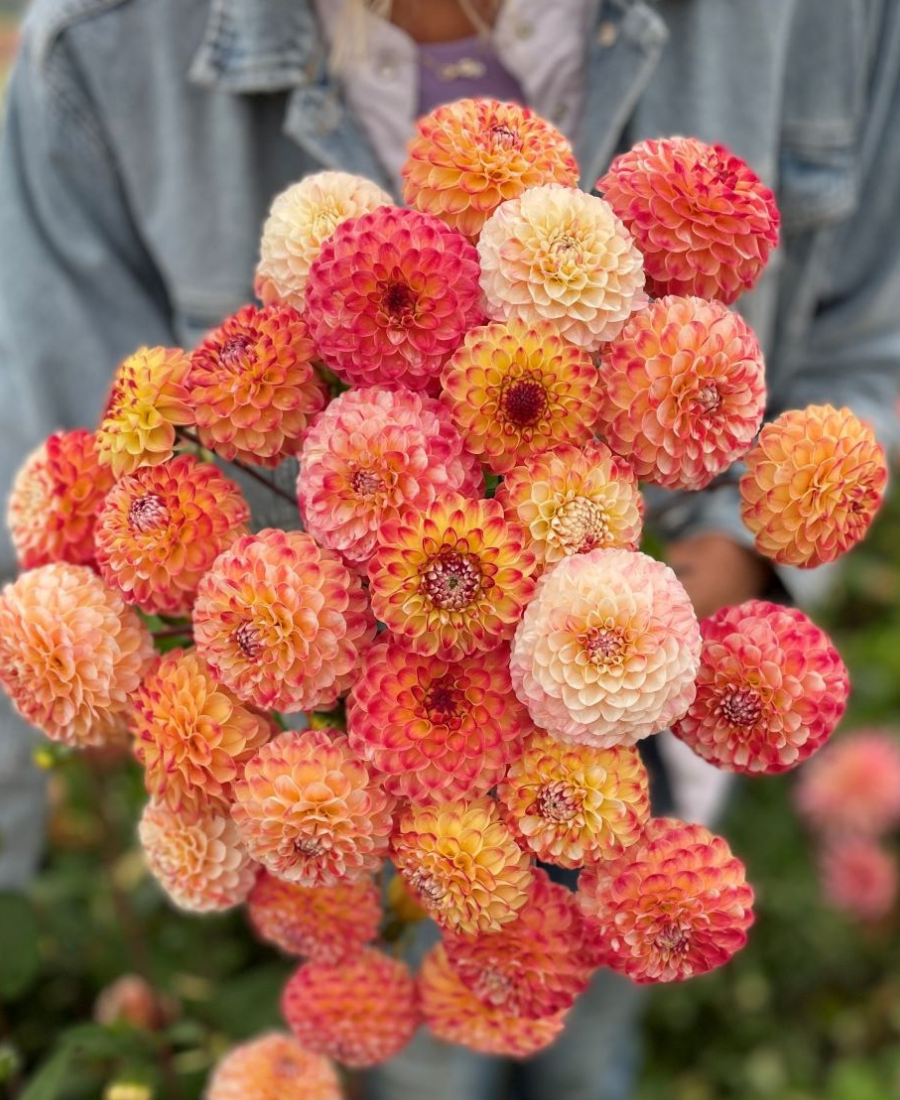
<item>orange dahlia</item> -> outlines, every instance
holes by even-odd
[[[642,259],[630,236],[609,205],[598,197],[558,185],[539,186],[500,206],[484,226],[478,245],[488,315],[495,320],[518,319],[531,326],[539,320],[550,320],[565,339],[591,353],[616,336],[630,313],[645,303]]]
[[[319,355],[341,379],[355,386],[401,383],[413,390],[434,389],[443,363],[458,346],[467,330],[482,320],[478,257],[473,246],[461,235],[433,216],[406,209],[385,207],[342,223],[326,243],[311,269],[307,289],[307,316]]]
[[[302,312],[305,304],[305,291],[311,265],[318,256],[324,243],[341,223],[386,205],[393,205],[391,197],[374,183],[362,177],[338,171],[323,171],[307,177],[278,194],[273,201],[262,234],[259,263],[256,274],[257,288],[267,305],[281,300]]]
[[[515,692],[528,709],[533,721],[559,740],[599,747],[629,744],[660,731],[685,712],[693,699],[701,643],[699,629],[689,597],[669,567],[640,553],[607,548],[566,557],[542,577],[514,637],[510,669]]]
[[[29,569],[54,562],[66,562],[78,565],[92,563],[94,558],[94,533],[96,517],[106,494],[114,484],[112,471],[100,464],[94,434],[81,429],[55,433],[30,455],[16,475],[8,503],[7,523],[20,568]]]
[[[836,409],[828,405],[788,411],[764,427],[755,446],[746,457],[747,473],[741,480],[742,520],[755,537],[756,550],[780,563],[808,568],[833,561],[863,539],[881,503],[887,480],[885,456],[870,427],[858,419],[849,408]]]
[[[446,802],[432,808],[409,805],[399,819],[393,840],[394,862],[422,905],[438,924],[463,936],[495,931],[515,920],[518,912],[527,902],[532,873],[530,861],[500,817],[495,803],[486,797],[467,802]]]
[[[162,888],[177,907],[192,912],[222,912],[243,903],[255,881],[256,868],[246,852],[236,827],[222,807],[213,807],[201,813],[179,814],[164,804],[152,800],[145,806],[138,829],[139,837],[149,869]]]
[[[193,615],[195,642],[217,677],[248,704],[286,712],[331,708],[355,680],[361,654],[373,638],[375,626],[362,585],[333,552],[320,548],[308,534],[270,529],[240,539],[219,557],[200,583]]]
[[[142,468],[120,479],[109,493],[99,515],[95,534],[98,567],[108,585],[121,591],[126,599],[146,612],[179,615],[189,614],[201,578],[208,572],[217,556],[245,532],[251,512],[238,487],[212,464],[202,462],[185,453],[157,466]]]
[[[703,641],[695,701],[671,730],[699,755],[719,767],[735,772],[771,774],[786,771],[804,761],[829,738],[845,710],[849,692],[849,678],[846,668],[827,635],[798,610],[756,599],[737,606],[724,608],[702,622]]]
[[[634,473],[628,462],[612,453],[606,445],[596,440],[591,440],[580,447],[565,445],[525,460],[507,473],[496,494],[508,520],[521,524],[530,535],[530,545],[541,566],[549,566],[568,556],[602,548],[636,549],[641,536],[643,504]]]
[[[548,1047],[564,1029],[565,1010],[541,1020],[512,1015],[502,1008],[480,999],[466,986],[450,965],[444,947],[439,945],[426,955],[419,977],[419,997],[422,1017],[431,1032],[441,1041],[457,1044],[480,1053],[513,1058],[526,1058]]]
[[[537,858],[549,863],[573,869],[601,859],[612,858],[639,840],[650,813],[647,771],[635,747],[592,748],[582,745],[565,745],[544,732],[534,732],[526,741],[521,756],[512,763],[497,791],[508,824]]]
[[[454,662],[410,653],[393,639],[382,639],[370,648],[350,697],[348,709],[348,735],[351,748],[382,774],[386,791],[418,803],[442,802],[485,795],[498,782],[517,750],[522,733],[530,727],[527,712],[513,695],[508,670],[508,646]]]
[[[176,427],[194,424],[194,417],[185,383],[190,361],[186,353],[179,348],[143,347],[124,361],[116,372],[96,439],[98,458],[102,464],[110,467],[116,479],[142,466],[159,464],[172,456],[176,440]]]
[[[586,916],[607,946],[607,965],[638,983],[666,982],[698,976],[727,962],[746,943],[747,931],[753,921],[753,890],[746,881],[744,866],[732,854],[725,840],[710,833],[706,828],[673,819],[652,818],[642,840],[614,859],[587,867],[579,879],[578,899]]]
[[[23,574],[0,592],[0,683],[23,718],[53,739],[76,747],[99,746],[120,735],[126,723],[132,697],[153,657],[152,637],[135,612],[88,567],[54,563]]]
[[[618,337],[605,348],[601,361],[599,391],[602,401],[598,430],[614,451],[627,457],[639,478],[670,488],[700,490],[748,450],[762,422],[766,399],[764,362],[756,337],[745,320],[718,301],[669,296],[631,315]]]
[[[480,496],[484,476],[475,458],[467,453],[445,407],[439,401],[403,388],[374,388],[348,391],[335,399],[314,423],[304,439],[297,485],[298,499],[306,528],[320,544],[340,552],[348,563],[364,567],[375,547],[378,528],[388,518],[396,519],[403,506],[426,507],[440,494],[456,490],[467,496]]]
[[[366,1068],[386,1061],[400,1053],[413,1036],[419,1021],[415,983],[406,965],[370,947],[337,965],[313,962],[302,965],[286,985],[282,997],[282,1013],[303,1049],[326,1055],[352,1068]]]
[[[307,1051],[292,1037],[279,1033],[268,1033],[234,1048],[218,1063],[208,1084],[204,1100],[342,1100],[342,1092],[336,1070],[327,1059]]]
[[[526,546],[526,533],[518,524],[505,522],[502,506],[494,500],[470,500],[449,492],[424,509],[406,508],[398,520],[387,520],[378,531],[378,545],[369,565],[370,592],[375,615],[413,652],[453,661],[495,648],[511,637],[524,608],[534,592],[534,555]]]
[[[900,876],[896,856],[870,837],[849,836],[831,839],[820,857],[820,869],[823,893],[830,905],[862,921],[877,921],[888,915],[894,906],[900,891]]]
[[[343,735],[335,730],[309,730],[286,732],[262,747],[247,763],[242,776],[234,785],[232,815],[252,856],[277,877],[308,888],[358,880],[379,869],[388,848],[392,827],[393,799],[386,794],[365,765],[352,754]]]
[[[730,304],[755,283],[778,240],[779,215],[772,192],[765,187],[745,162],[721,145],[708,145],[695,138],[675,138],[644,141],[616,159],[596,186],[631,232],[643,254],[648,291],[654,298],[669,294],[693,295]]]
[[[502,203],[538,185],[556,183],[575,188],[580,174],[569,144],[559,131],[524,106],[487,99],[465,99],[437,108],[418,121],[403,173],[405,203],[438,217],[470,238],[477,238],[487,218]]]

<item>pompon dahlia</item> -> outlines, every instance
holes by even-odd
[[[92,564],[95,555],[94,536],[96,517],[106,494],[114,484],[113,473],[99,462],[94,433],[78,430],[54,433],[28,457],[16,475],[8,504],[7,524],[21,569],[29,569],[55,562],[66,562],[78,565]]]
[[[648,291],[654,298],[669,294],[693,295],[730,304],[755,283],[778,240],[779,215],[773,195],[745,163],[722,145],[708,145],[695,138],[648,139],[616,158],[596,187],[630,230],[643,254]]]
[[[365,765],[352,754],[344,736],[335,730],[309,730],[283,733],[261,748],[246,765],[242,778],[234,784],[232,814],[251,856],[277,877],[304,887],[317,887],[358,880],[378,870],[386,854],[392,829],[393,799],[386,794]]]
[[[470,500],[447,492],[425,509],[406,508],[398,520],[385,521],[378,533],[378,545],[369,565],[370,593],[374,612],[411,652],[453,661],[498,647],[512,636],[516,623],[534,592],[534,554],[527,548],[524,528],[504,520],[502,506],[494,500]]]
[[[670,488],[700,490],[748,450],[762,422],[766,398],[764,361],[755,335],[744,319],[719,302],[695,298],[665,297],[632,315],[617,338],[605,348],[600,361],[599,391],[602,402],[598,430],[614,451],[627,457],[639,478]]]
[[[694,697],[694,681],[700,657],[700,632],[689,598],[670,568],[640,553],[607,548],[567,557],[542,577],[513,640],[510,670],[515,692],[528,709],[533,721],[558,740],[600,747],[634,744],[637,740],[658,732],[685,713]]]
[[[234,1048],[218,1063],[208,1084],[204,1100],[343,1100],[340,1083],[334,1068],[325,1057],[305,1051],[296,1040],[286,1034],[268,1033]]]
[[[667,982],[697,976],[724,964],[744,946],[752,919],[753,890],[746,881],[744,865],[732,854],[725,840],[710,833],[705,827],[657,817],[649,822],[642,840],[615,859],[588,867],[579,879],[578,900],[588,921],[594,924],[596,934],[605,941],[607,965],[638,983]]]
[[[451,967],[444,947],[438,944],[425,958],[419,976],[419,1002],[424,1022],[435,1037],[445,1042],[459,1045],[480,1053],[513,1058],[526,1058],[548,1047],[563,1030],[565,1011],[538,1020],[509,1014],[502,1008],[478,999]]]
[[[25,573],[0,591],[0,683],[23,718],[44,732],[49,738],[77,747],[100,746],[119,736],[126,723],[132,697],[153,657],[152,637],[135,612],[88,567],[54,563]]]
[[[495,320],[518,319],[530,325],[541,319],[552,321],[565,339],[591,353],[616,336],[629,315],[646,302],[642,259],[629,234],[606,201],[580,191],[555,184],[528,189],[521,197],[502,204],[485,224],[478,245],[482,269],[482,286],[487,300],[489,316]]]
[[[833,561],[863,539],[881,503],[888,476],[885,456],[871,429],[847,408],[837,409],[826,405],[788,411],[764,427],[756,444],[746,456],[747,473],[741,480],[742,520],[755,537],[756,550],[779,563],[809,568]]]
[[[323,171],[309,176],[278,194],[273,201],[263,229],[256,278],[257,293],[269,305],[281,300],[302,312],[305,305],[305,291],[311,265],[318,256],[324,243],[342,222],[393,203],[392,197],[374,183],[362,177],[339,171]]]
[[[251,512],[237,485],[210,463],[203,463],[186,453],[157,466],[145,467],[121,478],[109,493],[99,515],[96,529],[97,561],[102,577],[128,600],[146,612],[179,615],[189,614],[201,578],[209,571],[218,555],[244,533]]]
[[[313,367],[314,347],[305,321],[293,307],[283,304],[260,308],[248,304],[225,321],[194,350],[186,383],[201,443],[226,460],[238,459],[260,466],[273,467],[299,450],[301,439],[313,416],[325,407],[329,392]]]
[[[442,397],[469,451],[496,473],[504,473],[520,461],[561,443],[583,443],[591,438],[601,402],[597,370],[589,354],[564,340],[553,323],[539,319],[532,324],[513,318],[505,323],[495,323],[472,329],[442,371]]]
[[[900,888],[900,878],[896,857],[872,838],[856,836],[831,838],[820,856],[820,870],[824,897],[830,905],[862,921],[877,921],[888,915],[896,902]]]
[[[219,557],[200,583],[193,616],[196,645],[219,679],[244,701],[264,709],[291,712],[329,708],[353,685],[361,655],[374,636],[375,626],[362,585],[331,550],[321,549],[308,534],[270,529],[240,539]]]
[[[629,463],[611,452],[605,444],[591,440],[580,447],[565,445],[526,459],[507,473],[495,494],[509,520],[521,524],[530,535],[530,547],[535,552],[540,566],[549,566],[568,556],[602,548],[636,549],[641,536],[643,504],[634,473]]]
[[[222,912],[243,903],[255,881],[257,870],[246,852],[236,827],[223,807],[213,807],[201,813],[179,814],[164,804],[151,800],[144,808],[138,831],[146,862],[153,876],[176,906],[190,912]]]
[[[103,465],[111,467],[114,476],[118,478],[142,466],[159,464],[171,458],[176,442],[176,427],[194,424],[194,417],[185,383],[191,360],[181,348],[143,347],[122,362],[115,374],[96,439],[98,458]]]
[[[413,390],[435,388],[442,365],[459,344],[467,330],[482,321],[478,257],[472,244],[435,217],[410,210],[385,207],[341,224],[325,244],[310,271],[307,293],[307,316],[319,355],[341,379],[355,386],[401,383]]]
[[[700,624],[703,641],[696,698],[684,716],[672,726],[673,732],[699,755],[720,768],[745,774],[783,772],[803,762],[829,738],[845,710],[849,692],[849,677],[842,660],[826,634],[797,609],[753,599],[738,606],[723,608]]]
[[[592,748],[582,745],[564,745],[542,730],[527,737],[521,756],[511,764],[497,791],[508,824],[537,859],[573,870],[593,861],[614,857],[639,840],[650,814],[648,773],[635,747]]]
[[[403,388],[375,388],[348,391],[335,399],[314,423],[304,439],[297,485],[299,504],[306,528],[320,544],[340,552],[348,563],[364,567],[375,547],[378,528],[387,518],[396,519],[403,506],[427,507],[441,494],[455,490],[466,496],[479,496],[484,478],[475,457],[467,453],[446,409],[439,401]]]
[[[575,188],[580,174],[569,144],[560,132],[526,107],[488,99],[464,99],[438,108],[418,121],[403,171],[405,203],[438,217],[470,238],[477,238],[486,220],[501,203],[539,185],[555,183]]]
[[[368,650],[348,704],[348,735],[351,748],[381,773],[386,791],[417,803],[445,802],[482,795],[494,787],[517,752],[522,734],[531,727],[526,710],[513,695],[508,670],[508,646],[454,662],[413,654],[392,639],[382,639]]]
[[[487,797],[466,802],[447,802],[433,808],[410,806],[401,814],[393,838],[393,861],[425,909],[439,925],[463,936],[492,932],[512,922],[527,901],[532,874],[530,861],[500,817],[495,803]]]
[[[263,870],[248,898],[248,917],[258,936],[288,954],[326,963],[336,963],[361,950],[377,936],[382,916],[381,894],[374,881],[367,877],[354,882],[339,882],[330,886],[307,888],[276,878]]]
[[[406,965],[372,948],[368,948],[339,964],[307,963],[300,967],[286,985],[282,997],[282,1013],[303,1049],[326,1055],[349,1067],[364,1068],[383,1063],[398,1054],[411,1039],[419,1023],[415,983]]]

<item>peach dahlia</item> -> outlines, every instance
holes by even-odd
[[[296,1040],[286,1034],[268,1033],[231,1049],[217,1065],[207,1087],[204,1100],[342,1100],[342,1092],[336,1070],[326,1058],[306,1051]]]

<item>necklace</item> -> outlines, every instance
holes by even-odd
[[[484,76],[487,71],[487,64],[476,56],[464,56],[453,61],[441,61],[434,58],[419,45],[418,52],[419,59],[424,66],[436,74],[439,79],[444,82],[452,82],[463,79],[476,80]]]

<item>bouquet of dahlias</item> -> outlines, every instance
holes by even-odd
[[[778,235],[773,194],[728,150],[685,138],[644,142],[616,160],[591,195],[577,188],[578,170],[564,137],[526,109],[490,101],[459,101],[420,121],[404,172],[406,209],[369,181],[333,171],[306,178],[276,198],[263,234],[255,304],[228,318],[193,351],[144,347],[119,366],[98,431],[57,432],[23,465],[12,494],[8,519],[24,573],[0,595],[0,679],[22,715],[53,739],[78,748],[129,739],[150,794],[138,831],[149,868],[177,907],[203,913],[244,905],[259,937],[303,960],[283,995],[289,1034],[264,1036],[232,1053],[215,1072],[208,1097],[338,1097],[332,1060],[364,1068],[398,1055],[418,1027],[477,1051],[523,1057],[551,1044],[594,969],[606,965],[638,982],[682,980],[725,963],[745,942],[754,899],[741,862],[703,826],[652,816],[639,742],[668,728],[717,767],[753,775],[784,771],[807,759],[833,732],[848,699],[847,672],[827,636],[799,611],[755,599],[698,623],[685,590],[668,566],[642,552],[642,483],[687,491],[720,484],[740,458],[744,519],[763,555],[807,568],[832,560],[864,536],[886,485],[885,459],[870,430],[847,409],[811,406],[764,426],[764,363],[754,332],[729,306],[759,277]],[[300,469],[283,526],[257,530],[236,476],[285,496],[270,469],[296,456]],[[387,942],[427,913],[443,937],[415,976]],[[576,892],[554,882],[543,865],[582,870]],[[157,655],[152,630],[178,644]]]

